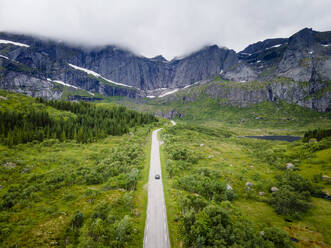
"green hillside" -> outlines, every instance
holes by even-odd
[[[147,180],[149,139],[151,130],[161,123],[151,115],[139,113],[114,104],[102,104],[74,103],[58,101],[47,101],[1,91],[0,104],[1,125],[0,164],[0,247],[137,247],[142,245],[145,215],[146,193],[143,187]]]

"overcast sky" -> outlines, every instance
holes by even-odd
[[[311,27],[316,30],[321,31],[331,30],[331,0],[117,0],[0,0],[0,31],[10,31],[41,35],[72,42],[90,45],[117,44],[127,48],[139,54],[149,57],[161,54],[169,59],[173,57],[187,54],[209,44],[215,44],[240,51],[249,44],[272,37],[287,37],[305,27]]]

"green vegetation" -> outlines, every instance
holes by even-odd
[[[331,147],[331,138],[325,138],[318,142],[308,143],[301,141],[290,143],[282,141],[268,141],[255,139],[241,138],[242,135],[280,134],[302,134],[314,123],[313,112],[308,111],[299,120],[305,120],[301,129],[297,130],[296,125],[290,126],[285,132],[275,127],[276,121],[267,122],[262,130],[258,121],[254,128],[252,122],[248,129],[239,123],[230,125],[226,122],[219,121],[217,113],[204,121],[200,119],[178,122],[176,126],[167,128],[162,133],[162,138],[164,142],[162,161],[170,235],[173,247],[232,247],[311,247],[325,247],[331,243],[331,237],[328,231],[331,227],[329,222],[331,205],[329,201],[324,199],[326,192],[331,192],[330,184],[325,175],[330,175],[331,169],[331,157],[326,155]],[[294,168],[287,169],[287,163],[294,163]],[[255,106],[256,115],[260,115],[262,111]],[[300,241],[297,243],[290,241],[290,237]],[[330,119],[321,120],[322,126]],[[272,187],[278,188],[275,192],[270,191]],[[239,116],[242,110],[238,110]]]
[[[305,132],[303,140],[307,142],[308,141],[311,139],[317,139],[317,141],[319,141],[324,138],[326,137],[330,137],[331,135],[331,129],[316,129],[314,130]]]
[[[97,106],[93,104],[83,102],[75,103],[64,101],[48,101],[38,98],[36,102],[56,109],[71,112],[72,116],[68,118],[52,118],[46,109],[42,110],[32,108],[25,112],[21,112],[4,109],[3,111],[0,111],[0,136],[5,144],[10,146],[22,143],[30,142],[35,140],[40,142],[45,139],[56,138],[63,141],[68,139],[83,143],[92,142],[93,140],[105,138],[108,135],[121,135],[128,132],[131,127],[147,124],[157,121],[155,117],[149,114],[139,113],[127,109],[121,106]]]
[[[325,247],[331,246],[330,223],[331,203],[327,198],[331,191],[331,140],[329,128],[331,124],[331,113],[320,113],[282,102],[265,102],[255,105],[239,108],[227,105],[220,101],[203,96],[193,101],[182,100],[180,93],[172,102],[166,99],[146,100],[129,100],[123,97],[106,98],[100,103],[70,103],[62,101],[46,101],[1,91],[0,106],[2,129],[17,134],[13,129],[30,131],[32,137],[25,141],[8,144],[8,132],[1,131],[0,158],[0,247],[142,247],[144,227],[146,215],[148,168],[151,130],[160,126],[164,127],[160,135],[164,143],[161,147],[162,171],[171,243],[172,247]],[[129,108],[151,113],[176,111],[182,115],[176,126],[167,125],[160,119],[119,106],[113,103],[121,103]],[[302,140],[291,142],[243,138],[248,135],[291,135],[302,136]],[[43,127],[64,127],[70,123],[76,129],[73,136],[63,128],[64,132],[52,131],[49,137]],[[191,91],[190,96],[197,94],[207,86],[203,85]],[[6,122],[4,112],[15,116],[15,121]],[[82,135],[88,136],[83,140],[74,134],[82,128]],[[44,132],[44,137],[38,138],[38,132]],[[253,82],[250,87],[257,87]]]
[[[151,130],[160,124],[154,117],[129,110],[119,106],[111,105],[79,103],[71,103],[59,101],[45,101],[7,92],[1,92],[0,111],[14,113],[21,117],[12,122],[14,126],[24,120],[23,127],[35,120],[32,124],[38,124],[38,129],[31,125],[32,131],[40,130],[46,125],[37,120],[48,120],[55,122],[72,120],[78,127],[90,124],[98,123],[102,124],[101,116],[123,123],[127,130],[119,135],[115,136],[109,135],[93,139],[88,143],[80,143],[73,139],[44,138],[40,140],[18,144],[11,147],[5,144],[0,144],[0,247],[136,247],[141,246],[143,238],[144,224],[146,205],[146,197],[141,199],[142,195],[146,194],[145,185],[148,166],[147,154]],[[88,117],[92,117],[96,121],[88,122]],[[37,114],[31,116],[32,111]]]

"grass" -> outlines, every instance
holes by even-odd
[[[145,164],[144,168],[142,172],[142,177],[139,181],[137,185],[136,197],[137,213],[139,213],[139,217],[137,220],[137,224],[138,228],[139,238],[136,240],[140,241],[136,243],[139,247],[143,247],[144,234],[146,217],[147,211],[148,189],[149,167],[150,169],[151,147],[151,133],[147,136],[147,140],[144,151],[146,156],[144,165]]]
[[[278,215],[271,206],[267,203],[271,196],[270,188],[276,184],[276,176],[282,174],[287,162],[293,162],[298,169],[298,173],[310,180],[317,186],[321,187],[324,192],[330,192],[330,183],[319,179],[317,183],[313,181],[315,175],[331,175],[331,166],[330,147],[319,151],[311,151],[302,156],[300,155],[306,145],[299,141],[291,143],[278,141],[266,141],[254,139],[238,138],[239,135],[268,134],[279,134],[279,129],[274,126],[261,128],[257,127],[246,128],[239,126],[232,127],[226,123],[215,121],[178,121],[177,126],[172,128],[176,130],[167,129],[161,134],[164,140],[170,140],[172,144],[185,148],[200,156],[199,162],[188,170],[181,171],[178,177],[189,175],[197,168],[208,168],[218,174],[222,180],[231,185],[237,195],[237,199],[233,201],[233,205],[241,211],[247,218],[255,223],[260,230],[266,227],[277,226],[282,228],[288,232],[290,236],[301,240],[295,247],[308,247],[312,244],[316,247],[326,247],[331,244],[330,235],[330,221],[331,205],[330,201],[313,197],[312,202],[313,206],[299,221],[287,222],[285,217]],[[174,179],[170,177],[164,165],[171,162],[163,146],[161,151],[165,190],[168,213],[169,227],[173,247],[179,247],[181,243],[179,234],[180,224],[176,220],[181,215],[178,206],[178,190],[173,187]],[[232,137],[217,137],[215,130],[232,133]],[[296,134],[300,133],[294,126],[290,127],[282,134]],[[246,181],[253,183],[252,190],[248,192],[244,189]],[[197,125],[206,129],[210,129],[210,133],[202,129],[190,128]],[[263,196],[259,196],[259,192],[264,192]],[[311,123],[307,122],[306,129]],[[165,142],[166,147],[170,143]]]
[[[162,178],[164,193],[165,200],[167,213],[168,228],[169,232],[170,244],[171,247],[182,247],[182,242],[179,235],[178,224],[178,219],[177,221],[179,211],[178,206],[177,206],[175,197],[174,192],[171,186],[171,181],[167,179],[167,172],[165,167],[166,165],[167,157],[166,159],[166,154],[163,150],[164,145],[160,145],[160,149],[161,169],[163,177]]]
[[[129,240],[125,241],[125,247],[142,247],[146,214],[147,200],[146,185],[148,178],[151,138],[151,132],[155,125],[148,125],[134,128],[127,134],[120,136],[110,136],[92,143],[84,144],[77,143],[73,140],[67,140],[63,142],[53,139],[40,142],[35,141],[10,147],[0,144],[0,180],[1,184],[0,197],[0,247],[61,247],[66,243],[83,242],[88,236],[85,231],[91,232],[93,225],[89,224],[93,219],[93,215],[100,214],[100,208],[105,204],[111,206],[111,210],[107,214],[119,220],[123,220],[125,216],[129,216],[132,229]],[[65,111],[60,111],[35,102],[33,98],[3,91],[0,91],[0,110],[9,109],[13,111],[22,112],[32,109],[45,109],[53,118],[76,118],[75,114]],[[93,176],[103,165],[107,166],[119,163],[124,168],[130,161],[134,169],[140,170],[135,190],[115,186],[109,187],[109,182],[114,183],[110,177],[105,181],[95,180],[95,176],[104,174],[99,172]],[[77,210],[83,213],[84,217],[83,225],[78,232],[79,240],[73,241],[75,236],[71,230],[71,222]],[[10,192],[18,192],[17,196],[11,194],[12,199],[17,200],[12,207],[4,207],[5,197]],[[86,172],[92,173],[88,179]],[[160,120],[159,125],[163,125],[164,121]],[[105,106],[112,106],[108,102]],[[13,187],[22,187],[17,189]]]
[[[278,215],[268,202],[271,197],[270,188],[277,183],[277,175],[282,175],[288,162],[295,163],[296,172],[324,191],[331,193],[330,182],[321,179],[321,175],[331,176],[331,147],[328,139],[307,145],[298,140],[292,143],[277,141],[268,141],[237,137],[248,135],[297,135],[302,136],[305,130],[330,127],[331,121],[330,113],[320,113],[304,108],[282,102],[273,103],[266,102],[244,108],[240,108],[224,105],[216,100],[203,97],[193,102],[173,101],[138,100],[132,101],[124,97],[106,98],[99,104],[107,106],[117,102],[137,110],[151,112],[176,110],[184,115],[173,128],[167,121],[161,121],[158,127],[164,127],[160,134],[165,143],[160,147],[163,182],[171,247],[183,247],[183,238],[180,232],[180,220],[181,214],[179,206],[180,197],[189,193],[173,186],[177,177],[171,178],[166,166],[173,162],[167,152],[167,146],[174,145],[180,148],[186,148],[192,156],[198,158],[198,162],[191,165],[190,169],[179,169],[178,177],[190,175],[196,170],[204,168],[217,174],[221,181],[231,185],[238,197],[231,203],[260,230],[272,226],[277,226],[287,231],[290,236],[300,240],[295,247],[327,247],[331,245],[330,224],[331,202],[324,199],[312,197],[312,208],[299,219],[289,222],[284,216]],[[2,187],[0,194],[1,199],[11,185],[19,185],[25,183],[34,176],[55,175],[61,172],[75,172],[81,167],[94,169],[108,156],[113,147],[123,151],[123,144],[130,140],[136,145],[142,147],[142,161],[136,166],[141,167],[137,188],[133,193],[133,207],[128,211],[117,206],[114,211],[120,215],[129,215],[133,221],[133,240],[127,243],[125,247],[142,247],[143,242],[147,203],[147,188],[151,141],[151,130],[156,127],[143,127],[132,131],[134,135],[112,136],[100,141],[88,144],[79,144],[69,141],[62,143],[52,140],[42,143],[33,142],[11,148],[0,145],[0,179]],[[30,200],[26,200],[15,206],[11,211],[0,211],[0,233],[6,235],[2,245],[8,247],[15,245],[25,247],[52,247],[60,246],[67,236],[67,231],[74,213],[79,209],[88,219],[103,201],[110,205],[131,193],[122,189],[107,190],[104,183],[98,184],[75,184],[55,189],[48,193],[42,192],[33,193]],[[0,90],[0,95],[9,100],[0,100],[0,109],[10,109],[14,111],[23,112],[30,108],[44,108],[55,118],[75,118],[74,114],[64,111],[59,111],[34,102],[31,98]],[[254,183],[251,191],[244,190],[246,182]],[[15,168],[5,167],[8,162],[15,163]],[[131,140],[138,135],[139,140]],[[258,192],[265,192],[262,197]]]

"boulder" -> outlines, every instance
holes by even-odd
[[[250,187],[254,185],[250,182],[246,182],[245,186],[248,187]]]
[[[205,144],[200,144],[200,147],[203,147],[204,145]]]
[[[16,168],[16,163],[11,162],[7,162],[7,163],[3,165],[5,167],[11,169],[12,168]]]
[[[232,185],[227,184],[226,186],[227,190],[232,190],[234,189],[230,186]]]
[[[265,195],[265,193],[263,192],[259,192],[260,197],[261,196]]]
[[[286,165],[286,169],[294,169],[294,167],[295,167],[293,163],[287,163]]]
[[[274,187],[271,187],[270,191],[273,192],[277,192],[279,189],[277,187],[273,186]]]
[[[328,175],[323,175],[322,178],[322,180],[329,181],[331,181],[331,177],[327,176]]]

